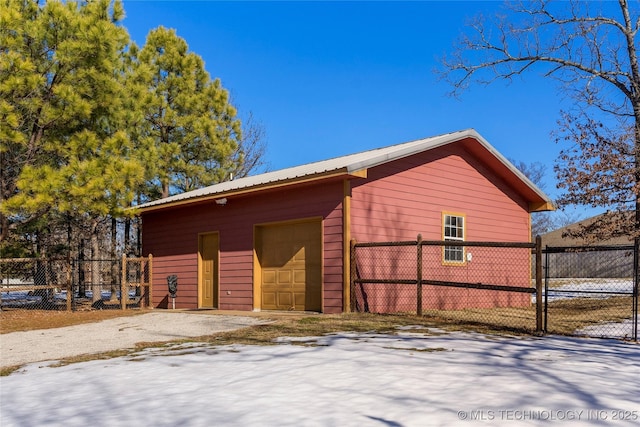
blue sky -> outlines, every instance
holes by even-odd
[[[532,73],[509,84],[499,82],[487,87],[474,86],[457,99],[448,96],[451,88],[434,73],[442,57],[452,50],[468,19],[479,13],[493,14],[502,9],[502,1],[351,2],[249,2],[124,0],[126,17],[123,23],[136,43],[142,46],[149,31],[161,25],[175,30],[188,43],[190,50],[202,56],[210,76],[219,77],[243,116],[250,111],[267,131],[267,161],[272,170],[473,127],[505,156],[518,161],[543,163],[548,165],[546,191],[552,198],[556,195],[553,165],[559,151],[551,136],[561,109],[568,106],[552,82]]]

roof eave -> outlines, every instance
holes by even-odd
[[[162,200],[158,200],[159,203],[150,205],[145,207],[132,207],[131,209],[137,214],[147,213],[158,210],[183,206],[197,203],[201,203],[234,196],[280,188],[288,186],[336,178],[367,178],[368,169],[361,169],[350,171],[346,167],[340,169],[316,174],[297,177],[285,180],[261,184],[243,188],[217,192],[204,195],[197,197],[190,197],[162,203]]]
[[[529,211],[532,212],[537,212],[552,211],[557,210],[555,206],[552,202],[548,201],[544,201],[542,202],[530,202],[529,205]]]
[[[529,203],[529,211],[534,212],[551,211],[556,210],[555,203],[534,183],[521,171],[516,167],[479,134],[474,130],[472,129],[468,131],[470,137],[475,139],[514,175],[533,193],[534,197],[530,198]]]

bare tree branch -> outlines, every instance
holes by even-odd
[[[640,70],[637,39],[640,26],[640,3],[636,0],[618,0],[617,4],[605,2],[535,0],[505,2],[505,13],[488,19],[481,16],[470,22],[455,51],[443,59],[440,75],[452,85],[452,95],[457,96],[472,83],[487,85],[499,80],[511,81],[514,77],[537,71],[544,77],[557,80],[566,94],[576,101],[576,111],[561,115],[556,141],[571,145],[562,151],[555,168],[560,188],[566,192],[559,200],[560,205],[579,204],[610,209],[619,212],[634,211],[634,220],[631,224],[624,215],[607,215],[596,223],[611,233],[626,233],[640,239]],[[620,229],[614,231],[616,220]]]

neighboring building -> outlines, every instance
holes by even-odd
[[[153,255],[153,305],[166,308],[170,303],[166,280],[168,275],[178,275],[177,308],[216,308],[228,310],[300,310],[336,313],[349,310],[349,242],[414,240],[420,232],[425,240],[451,240],[521,242],[530,240],[530,212],[553,209],[548,197],[473,130],[466,130],[230,181],[144,204],[139,207],[143,225],[143,252]],[[456,269],[470,268],[462,251],[453,249],[442,252],[440,266],[456,278]],[[525,262],[525,277],[500,278],[501,284],[530,286],[528,253],[519,262]],[[506,261],[474,259],[474,265],[502,264]]]
[[[601,214],[592,217],[580,220],[574,223],[546,233],[541,236],[543,246],[562,247],[593,246],[608,246],[633,245],[633,239],[628,236],[620,236],[610,239],[593,242],[585,238],[566,237],[569,230],[576,229],[581,226],[587,226],[595,222],[605,214]]]
[[[597,221],[604,214],[600,214],[577,222],[541,235],[543,251],[550,252],[543,257],[543,267],[548,278],[630,278],[633,274],[633,251],[629,249],[633,244],[633,239],[627,236],[621,236],[605,240],[593,241],[589,239],[569,237],[565,236],[569,230],[576,229],[581,226],[587,226]],[[615,247],[622,247],[616,251]]]

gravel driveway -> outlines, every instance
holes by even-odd
[[[160,342],[207,335],[214,333],[233,330],[266,322],[266,319],[251,317],[219,315],[210,315],[163,311],[106,320],[99,322],[52,329],[38,330],[0,334],[0,367],[4,367],[48,360],[56,360],[67,357],[129,348],[133,348],[138,342]]]

